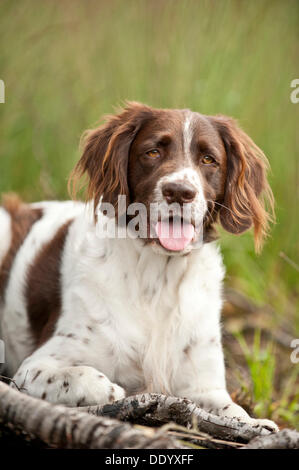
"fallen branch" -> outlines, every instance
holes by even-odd
[[[99,406],[80,407],[81,410],[97,416],[107,416],[121,420],[126,421],[149,425],[160,425],[171,421],[178,424],[189,428],[193,426],[200,431],[208,434],[218,439],[229,441],[244,442],[248,442],[256,436],[267,436],[271,432],[260,426],[254,426],[238,421],[240,420],[216,416],[200,408],[193,402],[186,399],[174,397],[168,397],[164,395],[146,393],[146,394],[131,396],[107,405]]]
[[[285,429],[277,433],[266,436],[257,437],[251,440],[250,443],[243,447],[243,449],[299,449],[299,432],[289,429]]]
[[[166,435],[163,429],[159,430],[149,429],[140,430],[128,423],[124,423],[107,417],[95,417],[77,409],[71,409],[61,405],[54,405],[39,399],[34,398],[13,389],[4,383],[0,381],[0,422],[21,429],[34,438],[38,438],[49,446],[63,448],[97,448],[111,449],[128,448],[132,449],[141,448],[156,449],[154,448],[175,449],[180,447],[172,437]]]
[[[251,426],[234,419],[220,417],[211,414],[197,407],[195,403],[185,399],[155,394],[144,394],[126,398],[108,405],[74,408],[70,408],[60,405],[54,405],[39,399],[34,398],[15,390],[0,381],[0,424],[4,422],[4,428],[9,430],[37,443],[43,443],[50,447],[67,448],[103,448],[107,449],[134,448],[154,449],[156,448],[173,449],[183,448],[171,436],[206,447],[219,448],[279,448],[299,448],[299,432],[286,429],[276,434],[272,434],[267,430],[259,426]],[[150,425],[161,425],[168,423],[158,430],[147,427],[138,427],[118,420]]]

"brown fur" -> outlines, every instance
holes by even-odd
[[[224,208],[220,209],[220,220],[223,227],[228,231],[235,234],[241,233],[250,228],[253,223],[254,228],[255,245],[257,253],[261,250],[264,238],[267,234],[269,229],[269,222],[274,221],[274,200],[272,192],[266,178],[266,172],[268,168],[268,162],[263,152],[237,125],[233,119],[222,116],[213,118],[223,140],[228,156],[228,162],[227,181],[223,203],[230,209],[229,211]],[[269,212],[266,210],[265,201],[268,205]]]
[[[28,317],[37,346],[43,344],[52,334],[54,330],[56,322],[60,314],[61,308],[61,274],[60,276],[61,260],[65,241],[72,219],[63,225],[57,232],[54,238],[41,248],[34,261],[30,267],[27,274],[27,286],[25,294],[27,305]]]
[[[107,123],[96,129],[85,133],[85,141],[83,155],[75,167],[71,175],[69,182],[69,188],[72,195],[76,195],[78,183],[81,177],[86,173],[89,177],[87,189],[87,200],[94,199],[94,206],[97,206],[101,196],[103,196],[103,202],[108,202],[116,206],[118,194],[123,194],[129,197],[129,193],[127,177],[128,165],[128,156],[131,144],[142,124],[152,116],[152,109],[138,103],[131,103],[121,114],[108,116],[106,117]]]
[[[86,135],[83,153],[70,178],[69,184],[75,196],[78,182],[83,175],[88,176],[87,200],[94,199],[96,208],[102,194],[104,202],[109,202],[116,206],[117,196],[121,194],[127,196],[127,202],[142,202],[148,204],[157,180],[168,173],[182,167],[184,156],[182,133],[182,121],[184,117],[184,111],[176,110],[159,110],[132,101],[120,114],[109,116],[106,123]],[[255,247],[260,252],[263,240],[268,231],[269,221],[273,220],[273,196],[266,178],[268,163],[263,153],[245,133],[241,130],[233,119],[223,116],[206,116],[197,114],[195,140],[191,145],[193,164],[198,167],[209,209],[204,225],[205,229],[204,240],[209,241],[213,239],[213,227],[218,220],[229,233],[240,234],[254,225]],[[157,142],[164,139],[160,144],[165,156],[158,165],[142,161],[147,146],[151,142]],[[218,161],[217,166],[204,167],[199,165],[198,158],[211,150],[217,152]],[[264,203],[268,203],[269,212]],[[170,148],[169,152],[163,149]]]
[[[8,194],[3,196],[2,201],[3,207],[11,215],[11,242],[10,247],[0,267],[0,298],[4,297],[6,287],[8,282],[9,276],[13,262],[18,251],[35,222],[41,218],[43,213],[41,209],[33,209],[24,203],[14,194]]]

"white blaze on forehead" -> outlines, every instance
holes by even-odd
[[[163,186],[168,183],[173,182],[186,182],[193,186],[196,191],[196,195],[192,202],[184,204],[184,207],[188,206],[188,210],[190,209],[191,218],[199,223],[202,223],[203,218],[207,210],[207,202],[204,193],[203,184],[199,173],[196,168],[191,155],[191,145],[195,127],[194,124],[194,119],[196,118],[196,114],[188,110],[184,111],[182,123],[183,147],[184,157],[183,162],[181,158],[178,161],[178,167],[179,169],[163,176],[158,181],[155,188],[153,202],[159,203],[159,210],[162,215],[167,213],[169,206],[163,195]]]
[[[194,115],[191,111],[187,111],[185,115],[185,118],[183,122],[183,140],[184,152],[185,158],[189,159],[190,157],[190,150],[193,134],[192,122]]]

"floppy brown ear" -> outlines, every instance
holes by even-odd
[[[269,221],[273,220],[273,195],[270,187],[268,183],[266,174],[268,167],[268,162],[263,152],[250,138],[245,132],[241,130],[233,119],[223,116],[218,116],[214,118],[214,122],[219,132],[225,146],[227,157],[227,171],[226,184],[223,205],[219,212],[220,221],[225,230],[235,234],[239,234],[247,230],[253,225],[254,229],[255,245],[256,251],[260,252],[264,238],[267,234],[269,225]]]
[[[72,195],[75,196],[77,191],[78,183],[83,175],[87,175],[88,179],[86,200],[94,200],[94,208],[96,209],[101,198],[103,196],[102,202],[109,202],[117,209],[117,205],[118,195],[125,195],[129,205],[129,192],[127,178],[128,163],[130,147],[138,131],[151,114],[151,108],[136,102],[128,102],[126,107],[119,114],[106,117],[106,123],[96,129],[86,132],[84,140],[83,154],[71,174],[69,181],[69,187]]]

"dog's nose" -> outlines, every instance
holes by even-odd
[[[163,185],[162,190],[162,194],[169,204],[176,202],[180,204],[192,202],[195,198],[196,194],[196,189],[190,184],[186,182],[168,182]]]

